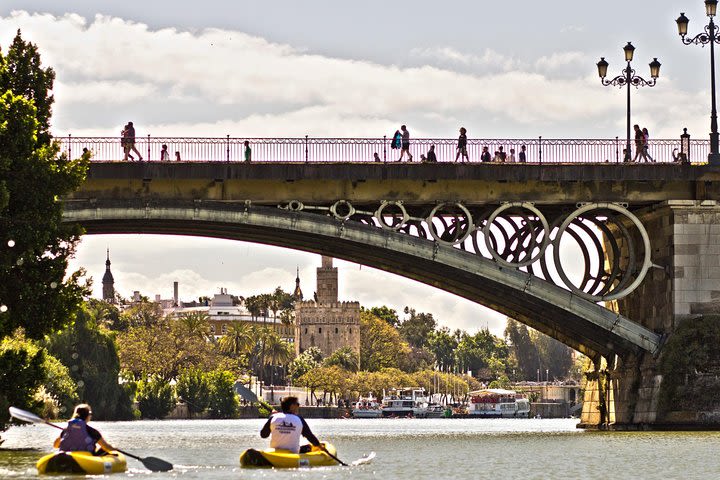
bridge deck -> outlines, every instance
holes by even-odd
[[[597,164],[571,165],[490,164],[348,163],[262,163],[188,162],[172,163],[146,162],[140,163],[104,162],[91,164],[87,181],[71,198],[76,199],[105,198],[127,198],[246,201],[264,204],[277,204],[293,200],[324,203],[345,199],[354,202],[375,204],[382,200],[400,200],[410,204],[430,204],[442,201],[461,201],[466,204],[480,204],[513,201],[528,201],[543,204],[572,204],[597,201],[628,202],[634,205],[644,205],[670,200],[720,200],[720,167],[671,164]]]

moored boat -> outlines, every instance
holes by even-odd
[[[352,414],[354,418],[378,418],[382,416],[381,404],[373,397],[360,397],[358,401],[353,405]]]
[[[426,418],[440,418],[448,416],[446,413],[447,407],[437,403],[429,403],[426,407]]]
[[[313,446],[309,453],[295,453],[288,450],[274,449],[270,448],[264,450],[248,449],[241,454],[240,459],[240,465],[244,467],[296,468],[303,467],[328,466],[338,465],[338,462],[319,447]],[[336,449],[332,444],[325,442],[323,444],[329,453],[336,457]]]
[[[427,409],[428,399],[424,389],[415,387],[404,388],[391,390],[389,394],[385,395],[382,401],[382,417],[414,417],[423,418],[427,416]]]
[[[467,412],[469,416],[486,417],[519,418],[528,418],[530,411],[530,404],[528,399],[523,395],[512,390],[498,389],[486,389],[470,392],[469,395],[470,399]]]
[[[125,456],[121,453],[117,452],[100,456],[87,452],[82,451],[66,452],[61,451],[43,456],[37,463],[38,473],[42,474],[57,473],[76,473],[94,475],[125,472],[127,469],[127,464]]]

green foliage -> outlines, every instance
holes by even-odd
[[[443,327],[429,334],[428,343],[428,348],[435,358],[435,364],[442,370],[446,370],[455,366],[455,351],[458,345],[458,340],[461,336],[461,331],[457,330],[453,335],[447,327]]]
[[[49,143],[51,137],[49,131],[52,106],[54,99],[49,93],[53,88],[55,74],[52,68],[42,69],[41,64],[41,59],[36,45],[22,39],[20,30],[18,30],[5,58],[7,68],[0,73],[0,92],[11,90],[14,94],[22,96],[33,103],[36,109],[36,118],[38,122],[38,143],[42,145]]]
[[[175,400],[173,394],[173,389],[169,382],[161,377],[157,376],[152,376],[137,383],[136,399],[142,418],[151,419],[158,419],[167,416],[171,411],[175,405]]]
[[[503,341],[490,333],[486,328],[478,332],[474,335],[463,333],[457,347],[456,354],[456,358],[460,371],[464,371],[471,370],[475,375],[479,371],[483,370],[487,372],[480,376],[487,376],[494,377],[504,372],[504,367],[506,363],[509,353],[507,346]]]
[[[217,370],[207,374],[207,380],[209,388],[209,403],[208,407],[213,418],[233,418],[237,415],[239,404],[238,398],[234,388],[235,378],[231,371]]]
[[[674,410],[710,411],[720,409],[720,382],[717,377],[720,370],[720,315],[706,315],[699,318],[687,320],[680,324],[669,338],[663,349],[659,367],[663,377],[660,390],[659,409],[663,413]]]
[[[77,386],[70,373],[69,369],[64,365],[58,359],[51,355],[46,355],[45,365],[46,373],[46,379],[43,385],[43,390],[53,401],[57,406],[57,411],[60,416],[68,416],[72,412],[74,407],[79,401],[79,397],[77,391]],[[54,414],[51,418],[57,418]]]
[[[221,357],[214,344],[197,334],[189,335],[185,324],[168,318],[160,318],[147,322],[132,323],[126,332],[118,336],[117,340],[120,363],[122,371],[132,378],[140,379],[147,375],[158,375],[167,380],[175,379],[182,369],[197,367],[204,371],[214,370],[220,363]]]
[[[77,272],[66,277],[67,260],[73,255],[81,231],[79,226],[62,225],[62,205],[57,199],[75,190],[83,182],[87,168],[87,159],[71,160],[59,154],[59,147],[51,142],[48,132],[52,98],[47,92],[52,88],[54,77],[53,69],[42,69],[36,46],[22,40],[19,31],[5,57],[0,54],[0,243],[5,246],[9,239],[15,242],[14,248],[0,248],[0,299],[9,309],[0,315],[0,339],[21,326],[29,338],[39,339],[70,321],[87,289],[79,283],[83,272]]]
[[[405,341],[412,347],[421,348],[427,346],[430,336],[435,330],[437,323],[432,314],[428,313],[418,313],[413,309],[406,306],[404,312],[410,316],[399,324],[398,330]]]
[[[310,347],[293,360],[289,367],[289,372],[292,379],[296,381],[303,375],[311,370],[320,366],[322,361],[322,353],[318,347]]]
[[[390,326],[394,327],[398,327],[400,323],[397,311],[388,307],[384,305],[379,307],[373,307],[369,309],[369,313],[381,319],[386,321]],[[362,306],[361,308],[364,312],[365,309]]]
[[[187,403],[190,414],[196,414],[204,412],[208,408],[210,400],[208,380],[202,370],[196,367],[182,370],[177,378],[176,389],[178,400]]]
[[[538,370],[543,378],[564,379],[569,376],[573,367],[572,352],[570,348],[555,339],[536,331],[530,331],[525,325],[508,318],[505,334],[506,342],[510,344],[512,360],[517,366],[518,370],[516,377],[523,380],[537,380]]]
[[[15,336],[6,338],[0,341],[0,426],[3,430],[8,420],[8,406],[14,406],[34,411],[39,406],[39,402],[32,397],[46,379],[46,351],[33,342],[26,339],[21,332],[16,332]]]
[[[108,318],[95,316],[107,314],[111,310],[99,308],[96,303],[87,303],[77,315],[74,324],[47,339],[47,345],[50,352],[55,356],[69,369],[71,377],[77,383],[80,400],[92,405],[95,420],[126,420],[132,418],[132,402],[126,391],[118,382],[120,367],[114,336],[101,325],[107,323]]]
[[[345,370],[352,372],[356,372],[359,367],[359,355],[351,347],[342,347],[334,352],[322,362],[324,367],[337,366]]]
[[[261,418],[265,418],[269,417],[273,410],[273,407],[268,403],[260,399],[256,402],[256,405],[258,409],[258,413]]]
[[[410,348],[402,339],[397,330],[384,321],[373,315],[368,311],[362,311],[360,315],[361,331],[360,366],[361,370],[377,371],[383,368],[396,367],[402,363],[404,357],[410,353]]]

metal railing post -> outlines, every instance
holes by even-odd
[[[308,152],[308,135],[305,135],[305,162],[307,163],[309,159]]]
[[[71,134],[68,134],[68,160],[70,160],[72,159],[71,150]]]
[[[539,163],[542,164],[542,136],[539,136],[539,143],[538,145],[539,151],[538,155],[539,159]]]
[[[387,148],[386,139],[387,141],[387,137],[385,134],[383,137],[383,162],[386,163],[387,161],[386,156]]]
[[[617,135],[615,140],[616,140],[615,144],[616,148],[616,163],[619,164],[619,138]]]
[[[227,134],[226,139],[226,161],[229,162],[230,160],[230,136],[231,135]]]
[[[147,137],[147,161],[149,162],[151,159],[151,153],[150,138],[150,134],[148,134]]]

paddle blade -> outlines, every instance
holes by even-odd
[[[371,463],[374,458],[375,458],[376,454],[374,451],[368,454],[368,455],[361,458],[352,462],[351,465],[354,466],[362,465]]]
[[[169,471],[173,469],[173,464],[158,458],[154,457],[147,457],[143,458],[138,458],[146,468],[154,472],[162,472]]]
[[[19,420],[30,423],[46,423],[46,421],[40,417],[30,412],[14,407],[9,407],[9,412],[10,416]]]

